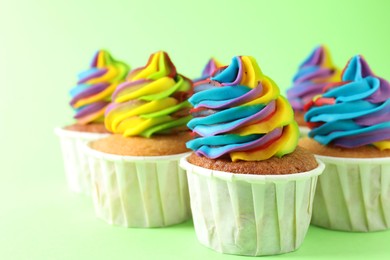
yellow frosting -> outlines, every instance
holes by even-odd
[[[157,52],[151,56],[146,66],[135,70],[129,73],[126,82],[119,86],[113,97],[113,102],[109,107],[106,113],[105,125],[108,130],[114,133],[119,133],[125,136],[133,136],[138,135],[148,137],[154,134],[158,134],[171,133],[183,130],[190,117],[186,112],[190,106],[186,99],[192,90],[192,82],[183,76],[176,73],[176,69],[166,53],[164,52]]]
[[[278,86],[272,79],[264,75],[254,58],[249,56],[238,56],[233,58],[232,63],[225,69],[217,75],[211,77],[211,82],[203,82],[203,90],[194,94],[189,100],[194,107],[193,111],[194,117],[187,125],[200,137],[187,143],[187,147],[199,154],[213,159],[228,154],[232,161],[244,160],[249,161],[265,160],[273,156],[280,157],[295,150],[299,136],[299,130],[290,104],[280,93]]]

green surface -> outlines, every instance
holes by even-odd
[[[150,53],[162,49],[167,51],[180,72],[191,77],[197,76],[211,54],[226,64],[233,55],[245,54],[255,56],[266,75],[271,76],[283,90],[288,86],[297,66],[317,43],[327,43],[336,63],[342,68],[350,56],[362,53],[376,73],[390,80],[390,14],[390,1],[205,1],[115,1],[50,1],[36,0],[12,1],[0,0],[0,86],[2,97],[0,104],[0,163],[0,259],[240,259],[237,257],[216,253],[198,244],[191,222],[166,229],[129,229],[112,227],[95,218],[90,198],[69,193],[66,188],[58,141],[53,133],[53,127],[71,122],[72,112],[67,105],[69,99],[67,92],[75,83],[77,73],[86,68],[95,50],[103,47],[111,51],[114,56],[129,62],[133,68],[145,64]],[[296,252],[279,256],[279,258],[334,259],[390,259],[390,231],[364,234],[337,232],[311,227],[301,248]]]

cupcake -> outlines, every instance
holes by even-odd
[[[201,77],[198,78],[193,80],[193,81],[195,85],[198,81],[199,82],[206,80],[211,76],[218,72],[220,69],[224,67],[219,61],[214,58],[211,58],[207,63],[203,69]]]
[[[388,81],[375,75],[371,70],[362,56],[355,56],[348,63],[342,73],[342,82],[331,84],[325,89],[324,93],[316,97],[306,105],[305,119],[311,128],[308,137],[301,140],[299,144],[316,154],[326,165],[324,173],[320,176],[314,201],[312,223],[321,227],[337,230],[366,232],[388,229],[390,224],[390,85]]]
[[[187,147],[194,151],[190,156],[182,158],[181,165],[187,172],[194,225],[197,237],[200,243],[219,252],[230,254],[259,256],[284,253],[296,250],[301,244],[309,227],[312,205],[317,177],[322,171],[323,165],[315,160],[314,156],[306,150],[296,146],[299,135],[299,129],[293,117],[293,111],[287,100],[279,94],[279,89],[273,80],[263,74],[253,57],[246,56],[233,57],[231,64],[217,75],[210,78],[208,83],[195,87],[195,94],[188,100],[194,107],[191,111],[193,117],[187,125],[197,137],[187,143]]]
[[[64,163],[69,189],[74,192],[90,194],[90,176],[87,159],[81,151],[80,147],[84,142],[104,137],[109,134],[104,125],[104,112],[110,101],[111,96],[118,84],[124,80],[129,68],[125,63],[116,60],[105,50],[100,50],[95,53],[89,69],[82,72],[78,75],[78,81],[76,86],[70,90],[71,99],[70,104],[75,112],[74,118],[76,123],[64,127],[55,129],[55,133],[59,136],[60,140]]]
[[[124,83],[120,84],[113,94],[111,103],[107,108],[105,114],[105,126],[113,135],[91,142],[84,148],[89,160],[92,174],[93,198],[96,215],[110,224],[128,227],[163,227],[183,222],[190,218],[189,198],[186,174],[178,165],[179,159],[188,152],[185,143],[192,138],[186,125],[191,117],[189,113],[190,104],[187,100],[192,93],[192,82],[177,72],[167,53],[161,51],[151,55],[146,65],[130,72]]]
[[[298,71],[293,78],[292,86],[287,91],[287,97],[294,111],[294,117],[300,127],[301,136],[306,136],[309,130],[304,119],[304,105],[312,99],[316,95],[320,94],[325,86],[329,83],[339,81],[339,73],[337,68],[333,65],[329,51],[325,46],[321,45],[312,50],[312,52],[300,66]]]

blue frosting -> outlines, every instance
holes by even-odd
[[[233,107],[205,117],[193,118],[187,125],[190,129],[199,134],[203,136],[211,136],[217,134],[226,132],[230,130],[238,125],[249,117],[261,111],[265,106],[260,104],[259,105],[247,106],[243,106]]]
[[[309,136],[322,144],[326,145],[331,143],[338,146],[350,148],[382,141],[386,141],[390,139],[390,84],[386,81],[374,75],[364,60],[361,56],[355,56],[349,62],[343,73],[342,78],[345,82],[342,84],[329,89],[319,98],[315,100],[312,106],[305,115],[305,120],[312,123],[319,123],[309,132]]]

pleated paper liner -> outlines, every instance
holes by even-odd
[[[65,171],[68,187],[72,192],[85,194],[90,196],[91,190],[91,180],[87,157],[83,154],[82,148],[83,144],[87,142],[105,137],[110,134],[80,132],[68,130],[58,127],[54,129],[55,134],[59,137],[60,143],[63,159]]]
[[[191,203],[194,225],[197,237],[200,243],[218,252],[230,254],[255,256],[280,254],[296,250],[302,243],[309,227],[316,184],[318,175],[322,173],[324,166],[320,161],[318,167],[308,172],[284,175],[264,175],[236,174],[211,170],[196,166],[189,163],[185,157],[179,162],[183,168],[187,170],[189,184]]]
[[[353,158],[340,158],[324,156],[315,156],[325,163],[326,167],[324,173],[319,177],[313,209],[312,224],[329,229],[337,230],[365,232],[385,230],[390,228],[390,158],[357,159]]]
[[[310,128],[303,126],[299,126],[300,135],[300,139],[301,138],[307,137],[309,132],[310,132]]]
[[[104,153],[94,150],[87,145],[83,147],[88,158],[92,175],[92,194],[94,205],[96,215],[108,223],[125,227],[137,227],[142,228],[163,227],[181,223],[191,218],[187,178],[185,171],[179,167],[179,160],[188,153],[165,156],[122,156]]]

